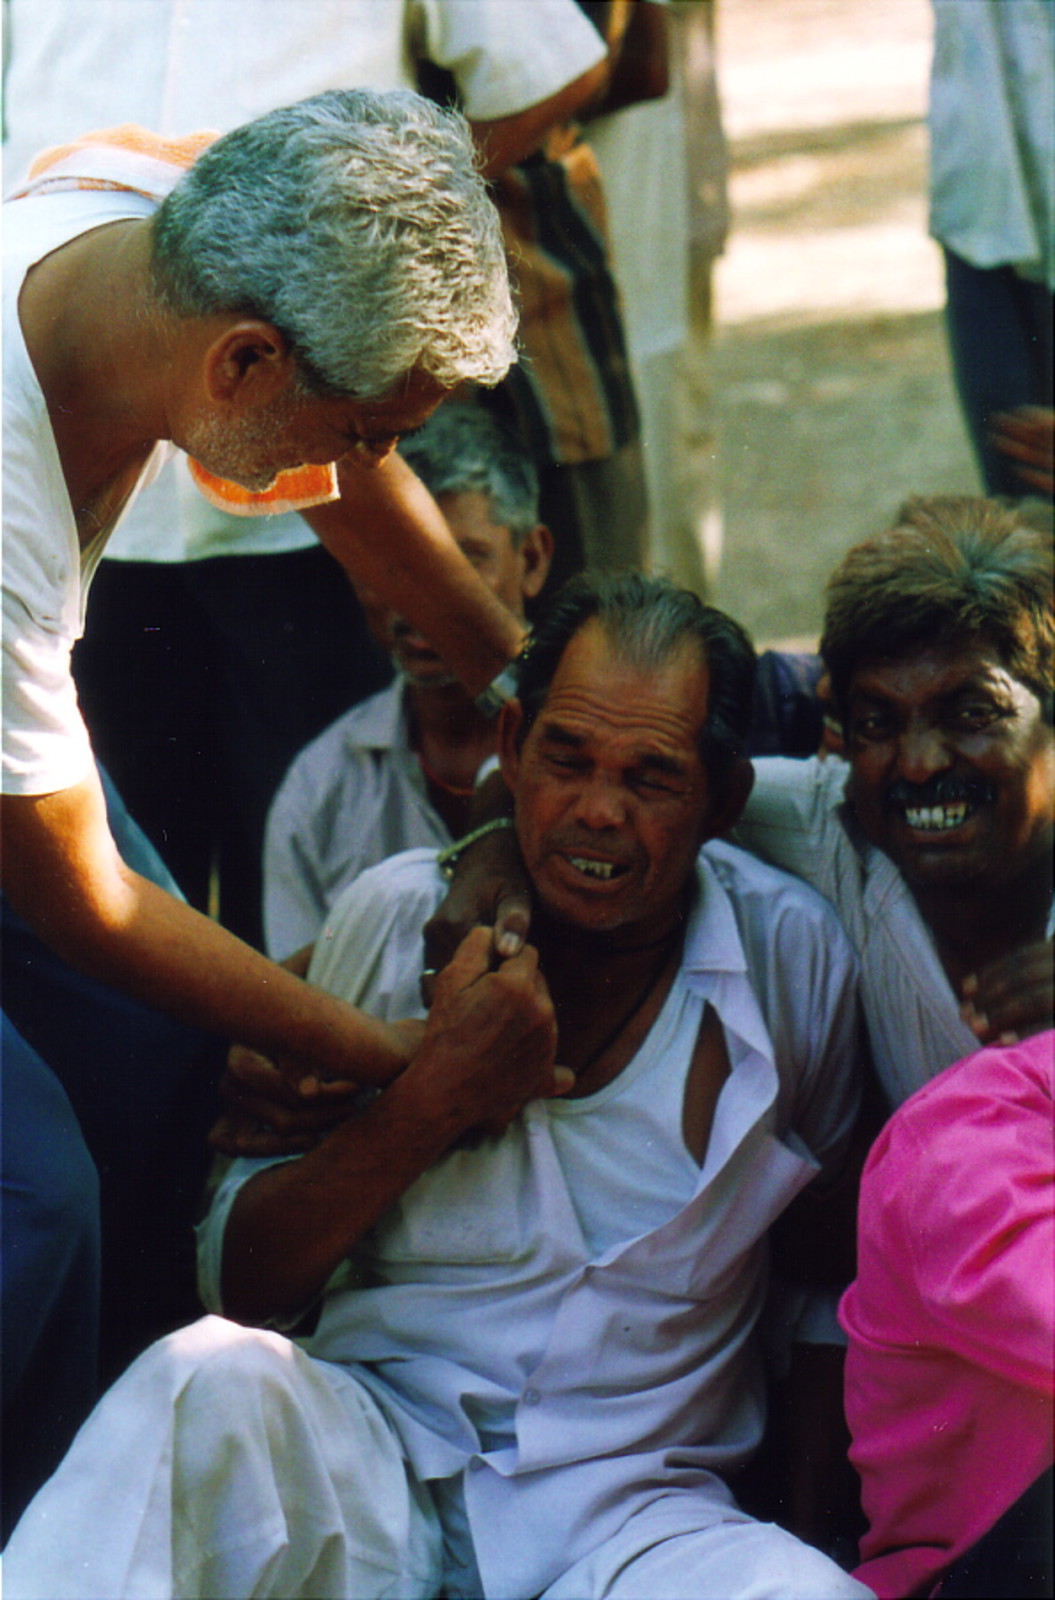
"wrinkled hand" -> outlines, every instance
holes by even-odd
[[[236,1045],[230,1049],[219,1089],[225,1108],[209,1133],[209,1145],[226,1155],[254,1157],[301,1153],[316,1144],[322,1136],[361,1106],[363,1090],[360,1084],[297,1075],[246,1046]],[[425,1024],[409,1020],[388,1025],[408,1064],[420,1046]]]
[[[531,907],[529,884],[513,829],[498,829],[472,844],[457,863],[448,893],[424,928],[427,981],[423,982],[423,997],[427,1006],[431,1004],[435,973],[446,967],[470,930],[482,924],[492,928],[491,964],[515,955],[523,948],[530,924]]]
[[[1055,491],[1055,409],[1038,406],[1022,406],[994,417],[991,432],[992,442],[999,451],[1016,463],[1014,470],[1023,483],[1048,495]]]
[[[982,1043],[1009,1043],[1052,1027],[1055,1010],[1055,975],[1053,971],[1053,942],[1047,941],[1027,945],[968,976],[963,982],[961,1015]]]
[[[422,1094],[438,1115],[465,1130],[482,1126],[498,1131],[508,1125],[530,1100],[567,1092],[574,1085],[574,1073],[555,1065],[557,1031],[553,1005],[533,947],[527,946],[492,970],[492,941],[489,929],[473,928],[436,981],[434,999],[420,1050],[410,1070],[420,1080]]]

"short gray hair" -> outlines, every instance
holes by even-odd
[[[480,405],[459,403],[445,402],[420,429],[400,440],[400,453],[435,496],[477,492],[487,498],[493,523],[508,530],[516,549],[538,523],[539,486],[535,465],[524,443]]]
[[[465,119],[407,90],[386,92],[332,91],[269,113],[221,137],[205,151],[159,208],[153,230],[153,278],[163,307],[178,315],[202,316],[229,311],[270,321],[290,341],[307,391],[363,399],[384,399],[416,368],[448,388],[468,379],[493,386],[514,361],[515,320],[497,212],[488,196]]]

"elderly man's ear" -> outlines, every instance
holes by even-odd
[[[704,823],[704,832],[701,842],[724,835],[734,828],[742,816],[754,784],[754,769],[750,759],[741,756],[733,764],[721,789],[712,798]]]
[[[511,793],[515,792],[515,786],[519,770],[521,733],[523,715],[520,701],[514,698],[505,702],[499,713],[497,728],[497,752],[500,770]]]
[[[237,318],[229,322],[213,339],[204,355],[204,380],[209,399],[220,405],[270,404],[295,378],[295,363],[288,341],[282,333],[271,324],[257,318]]]
[[[521,565],[521,591],[524,602],[531,601],[539,595],[548,576],[554,552],[554,541],[552,533],[544,523],[538,523],[523,539],[518,549]]]

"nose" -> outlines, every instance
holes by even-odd
[[[929,720],[913,717],[905,727],[898,741],[897,760],[899,775],[908,782],[921,784],[950,765],[950,756],[941,728]]]
[[[584,776],[578,792],[574,809],[575,820],[594,831],[600,831],[621,826],[626,821],[626,810],[625,797],[620,786],[602,773]]]

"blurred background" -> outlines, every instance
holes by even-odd
[[[728,160],[729,233],[713,269],[711,332],[696,323],[689,347],[691,403],[688,420],[698,492],[697,535],[703,549],[710,598],[743,620],[759,643],[812,644],[820,624],[823,580],[845,547],[888,521],[909,492],[980,492],[979,478],[958,411],[942,324],[943,284],[940,250],[927,234],[927,88],[932,40],[932,8],[925,0],[717,0],[713,17],[716,70]]]

